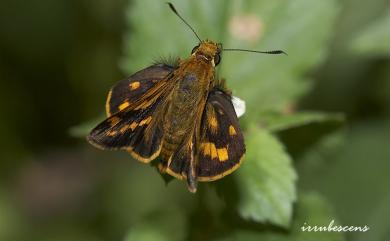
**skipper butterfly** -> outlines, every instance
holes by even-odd
[[[171,9],[192,31],[199,40],[199,44],[193,48],[191,54],[187,59],[179,60],[172,65],[162,63],[153,65],[144,69],[117,83],[109,92],[106,104],[107,118],[93,129],[86,139],[93,145],[101,149],[124,150],[128,152],[136,159],[144,163],[149,163],[160,156],[158,166],[161,173],[166,173],[178,179],[186,180],[189,192],[196,192],[198,181],[213,181],[221,178],[235,171],[243,161],[245,150],[244,139],[232,101],[232,97],[229,91],[224,87],[224,81],[216,78],[215,69],[221,61],[221,51],[243,51],[274,54],[280,54],[285,52],[279,50],[266,52],[249,50],[233,49],[223,49],[221,44],[206,40],[202,41],[192,27],[181,17],[172,4],[168,3]]]

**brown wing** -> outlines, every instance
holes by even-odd
[[[174,69],[174,67],[163,64],[156,64],[140,71],[134,74],[128,78],[121,81],[116,84],[109,92],[106,103],[106,109],[107,117],[119,111],[124,109],[136,101],[137,101],[147,92],[158,84],[162,80],[168,76]]]
[[[214,88],[210,93],[207,102],[202,119],[202,122],[200,127],[201,137],[198,147],[198,153],[197,176],[198,181],[211,181],[219,179],[231,173],[239,167],[245,154],[245,147],[243,135],[240,129],[238,119],[231,100],[231,96],[218,88]]]
[[[162,119],[159,111],[163,108],[165,97],[169,90],[170,82],[169,74],[174,70],[168,66],[156,65],[143,70],[114,86],[110,93],[107,103],[108,115],[110,116],[93,129],[87,138],[90,143],[102,149],[120,149],[125,150],[131,153],[133,157],[143,162],[149,162],[154,159],[159,155],[161,148],[162,131],[161,126]],[[131,90],[131,86],[135,83],[140,83],[137,88]]]
[[[184,142],[170,159],[166,172],[171,175],[179,179],[187,179],[188,185],[190,190],[196,187],[193,178],[197,181],[211,181],[219,179],[231,173],[239,167],[245,153],[245,148],[243,136],[239,126],[239,123],[231,100],[231,96],[218,88],[214,88],[209,94],[205,108],[203,112],[202,120],[199,127],[200,137],[198,141],[195,135]]]
[[[188,190],[193,193],[196,192],[197,188],[196,165],[196,142],[194,134],[193,136],[189,136],[189,139],[184,141],[178,148],[169,160],[166,168],[164,168],[164,172],[168,173],[170,175],[179,179],[186,179],[187,181]]]

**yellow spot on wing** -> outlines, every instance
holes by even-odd
[[[210,143],[210,149],[211,155],[211,159],[214,159],[218,157],[218,155],[216,147],[214,143]]]
[[[125,102],[120,105],[119,105],[118,109],[121,110],[125,109],[126,108],[130,105],[128,101]]]
[[[217,180],[222,178],[230,174],[239,168],[243,161],[245,155],[243,154],[235,165],[223,172],[214,176],[206,176],[208,177],[203,176],[197,177],[197,181],[204,182],[208,182]],[[168,174],[180,180],[187,179],[187,176],[183,173],[181,174],[173,172],[170,168],[167,168],[166,171]]]
[[[227,148],[218,148],[217,150],[219,161],[223,162],[227,160],[228,160],[228,153]]]
[[[218,125],[217,119],[215,117],[211,117],[213,118],[210,118],[210,124],[211,126],[216,128]]]
[[[149,117],[145,119],[140,122],[139,126],[144,126],[142,125],[149,124],[151,122],[152,118],[150,115]]]
[[[229,127],[229,135],[232,136],[237,134],[235,129],[231,124]]]
[[[211,131],[216,132],[218,127],[218,122],[216,118],[214,117],[216,116],[213,116],[208,119],[209,123],[209,128],[210,126]]]
[[[218,157],[218,154],[217,149],[214,143],[206,142],[207,143],[202,143],[200,147],[201,150],[203,150],[203,154],[206,156],[210,156],[213,159]]]
[[[122,133],[126,132],[129,128],[130,127],[126,125],[122,127],[119,131],[121,133]]]
[[[111,117],[109,120],[111,126],[114,126],[119,123],[121,119],[119,117],[113,116],[115,117]]]
[[[202,143],[200,147],[203,151],[203,154],[206,156],[210,156],[211,154],[210,147],[210,143]]]
[[[129,84],[130,89],[133,90],[138,89],[140,86],[140,82],[136,81],[137,82],[133,82]]]
[[[130,125],[131,130],[134,130],[138,125],[136,122],[132,122]]]
[[[117,133],[117,131],[111,131],[106,134],[111,137],[112,137],[116,135]]]

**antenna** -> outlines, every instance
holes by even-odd
[[[172,3],[168,2],[167,3],[172,11],[188,26],[192,31],[200,42],[202,42],[201,38],[200,38],[191,25],[187,23],[187,21],[183,18],[181,16],[177,11]]]
[[[264,51],[251,50],[243,49],[223,49],[223,51],[234,51],[249,52],[258,53],[267,54],[271,54],[275,55],[282,54],[287,55],[287,53],[281,50]]]

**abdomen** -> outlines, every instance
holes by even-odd
[[[171,103],[167,110],[164,120],[164,136],[161,154],[162,160],[166,162],[172,154],[176,151],[180,144],[188,138],[191,138],[196,122],[198,111],[204,101],[206,97],[204,87],[201,86],[198,76],[192,73],[190,73],[185,75],[179,84],[178,88],[175,89],[172,95]]]

